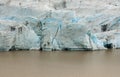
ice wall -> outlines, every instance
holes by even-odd
[[[119,31],[120,25],[120,21],[119,12],[120,4],[119,0],[4,0],[0,0],[0,50],[3,51],[26,49],[30,50],[33,49],[48,51],[57,50],[97,50],[113,48],[120,48],[119,37],[120,29]]]

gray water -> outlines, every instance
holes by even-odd
[[[108,50],[106,51],[79,51],[65,52],[61,51],[53,52],[49,52],[31,51],[20,51],[4,52],[0,52],[0,77],[120,77],[120,50]]]

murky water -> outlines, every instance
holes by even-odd
[[[65,52],[49,52],[31,51],[26,51],[8,52],[0,52],[0,77],[120,77],[120,50],[108,50],[106,51],[83,51]]]

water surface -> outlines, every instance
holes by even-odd
[[[75,51],[65,52],[61,51],[53,52],[49,52],[31,51],[20,51],[4,52],[0,52],[0,77],[120,77],[120,50],[108,50],[106,51]]]

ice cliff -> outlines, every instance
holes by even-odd
[[[120,48],[120,40],[119,42],[120,36],[120,15],[119,17],[120,1],[118,0],[18,0],[0,0],[0,51],[21,50],[42,50],[46,51],[61,50],[98,50],[105,49]]]

